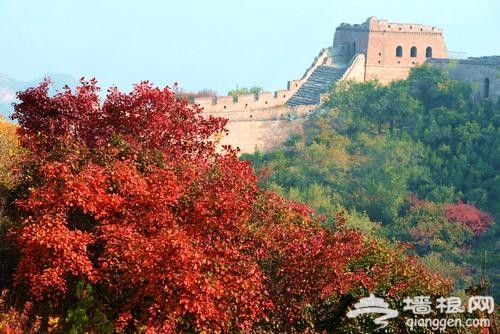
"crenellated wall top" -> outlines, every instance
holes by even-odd
[[[362,24],[353,24],[343,23],[336,29],[339,30],[368,31],[373,32],[384,32],[403,33],[426,34],[443,34],[443,30],[437,27],[411,23],[393,23],[386,20],[382,20],[373,16],[369,18]]]

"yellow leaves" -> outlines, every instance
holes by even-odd
[[[212,136],[214,142],[216,143],[220,143],[220,142],[223,138],[225,135],[223,131],[219,131],[219,132],[214,133]]]
[[[18,140],[16,134],[17,125],[14,124],[6,121],[0,118],[0,137],[1,149],[5,149],[5,145],[12,146],[12,149],[13,148],[18,146]]]
[[[49,316],[47,325],[48,323],[49,332],[50,332],[56,328],[59,323],[60,319],[60,317],[54,316]]]
[[[18,149],[18,139],[16,135],[16,130],[17,126],[0,118],[0,184],[3,184],[8,187],[12,186],[14,182],[12,174],[12,168],[15,162]]]

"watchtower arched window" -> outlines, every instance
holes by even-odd
[[[396,49],[396,57],[402,57],[403,55],[403,50],[401,46],[398,46]]]
[[[356,55],[356,42],[353,42],[352,45],[352,51],[353,55]]]
[[[426,58],[432,58],[432,49],[430,46],[426,48]]]
[[[485,78],[484,83],[484,91],[483,96],[484,94],[484,98],[488,98],[489,96],[490,85],[490,81],[489,78]]]
[[[416,47],[412,47],[410,51],[410,56],[413,57],[417,57],[417,49]]]

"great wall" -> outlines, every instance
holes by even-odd
[[[252,153],[257,149],[261,151],[270,150],[278,146],[292,134],[300,134],[306,118],[320,106],[322,94],[326,94],[335,82],[346,80],[361,82],[377,78],[383,84],[407,77],[412,67],[427,62],[448,71],[453,79],[473,81],[477,87],[476,98],[498,98],[500,94],[500,56],[462,59],[449,59],[442,29],[419,24],[393,23],[371,17],[361,24],[341,24],[336,30],[332,46],[322,49],[301,78],[289,81],[286,89],[273,92],[263,92],[259,94],[247,94],[235,96],[200,97],[194,99],[194,103],[203,108],[207,114],[228,118],[229,135],[222,139],[222,144],[229,144],[240,149],[242,153]]]

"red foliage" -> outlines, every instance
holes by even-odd
[[[358,259],[365,253],[365,243],[361,233],[348,229],[342,229],[336,232],[320,227],[309,208],[293,202],[286,202],[281,198],[271,193],[265,193],[257,206],[252,226],[258,239],[258,247],[256,253],[264,270],[267,274],[267,286],[275,308],[272,312],[274,331],[291,331],[298,330],[312,319],[307,310],[318,309],[330,296],[339,296],[354,288],[365,288],[371,291],[377,283],[361,270],[351,271],[347,265],[352,261]],[[344,217],[340,214],[337,218],[343,221]]]
[[[256,319],[261,319],[270,302],[264,293],[262,272],[248,252],[244,240],[247,233],[246,223],[257,191],[255,177],[247,163],[240,162],[230,149],[218,154],[210,136],[224,130],[225,120],[211,117],[203,118],[199,109],[177,99],[169,89],[160,90],[145,83],[136,86],[132,93],[126,95],[111,88],[105,102],[100,106],[95,82],[84,82],[74,95],[69,89],[50,98],[46,83],[18,95],[21,101],[16,107],[16,115],[21,126],[19,133],[22,145],[30,150],[23,164],[33,169],[23,171],[31,187],[27,197],[16,202],[26,215],[21,229],[15,232],[22,256],[15,277],[16,282],[28,286],[33,297],[58,303],[78,280],[101,285],[106,293],[113,296],[117,319],[138,320],[154,328],[191,328],[228,331],[232,328],[247,330]]]
[[[15,274],[15,284],[26,286],[33,297],[56,306],[64,303],[80,281],[93,284],[99,303],[103,303],[118,330],[146,327],[152,332],[184,332],[188,331],[243,332],[258,328],[274,331],[313,328],[310,308],[320,307],[325,300],[355,288],[374,289],[378,281],[377,271],[364,268],[350,269],[350,264],[366,255],[366,244],[361,233],[344,228],[333,231],[320,226],[319,220],[307,206],[288,202],[276,196],[258,191],[256,177],[247,163],[239,160],[232,148],[217,149],[212,135],[225,131],[226,120],[202,115],[200,109],[176,98],[170,88],[158,89],[145,82],[138,85],[128,95],[111,88],[104,103],[100,103],[96,81],[83,82],[75,93],[68,89],[53,96],[48,95],[48,82],[19,94],[20,103],[15,107],[21,145],[26,149],[21,171],[25,192],[16,202],[23,217],[21,226],[10,231],[20,248],[21,258]]]
[[[491,225],[494,221],[494,218],[490,215],[478,209],[474,206],[470,204],[466,204],[459,200],[456,204],[450,204],[445,207],[445,215],[448,220],[457,222],[461,223],[470,228],[475,236],[479,235],[485,232]]]
[[[422,208],[429,212],[433,212],[438,215],[443,215],[448,221],[461,223],[462,224],[471,230],[475,237],[485,232],[491,225],[494,221],[494,217],[480,210],[471,204],[467,204],[460,200],[459,200],[454,204],[438,204],[428,201],[419,199],[415,196],[411,195],[409,199],[411,205],[410,209],[414,211]],[[420,233],[415,230],[416,235]],[[426,236],[420,235],[423,237],[428,237]]]

